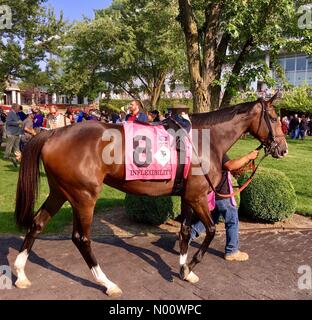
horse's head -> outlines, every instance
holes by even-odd
[[[274,108],[273,104],[278,94],[275,94],[270,100],[266,101],[263,99],[259,99],[257,104],[255,110],[257,110],[257,116],[253,121],[250,128],[250,132],[257,138],[261,141],[265,148],[267,153],[271,155],[275,158],[281,158],[287,155],[288,151],[288,147],[284,133],[283,133],[280,120]]]

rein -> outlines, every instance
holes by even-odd
[[[265,152],[265,153],[260,160],[257,166],[254,168],[252,173],[245,183],[242,186],[238,187],[233,187],[239,189],[237,191],[230,194],[221,194],[218,192],[217,192],[210,179],[208,174],[206,175],[205,176],[213,192],[220,197],[225,198],[231,198],[236,196],[242,192],[251,182],[259,167],[261,163],[269,154],[270,153]],[[263,147],[262,143],[256,150],[261,150]],[[252,160],[253,165],[254,167],[254,160]],[[250,161],[246,164],[248,165],[251,161]]]

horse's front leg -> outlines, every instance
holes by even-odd
[[[187,264],[187,256],[189,244],[191,233],[191,223],[193,211],[191,207],[182,199],[181,208],[183,220],[181,227],[179,238],[180,242],[180,277],[184,280],[194,283],[198,282],[199,278],[192,272],[189,270],[189,266]]]

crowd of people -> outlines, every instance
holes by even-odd
[[[311,136],[312,134],[312,119],[303,115],[300,117],[296,114],[288,117],[287,116],[283,117],[281,121],[282,125],[282,130],[285,135],[289,135],[293,140],[295,139],[299,139],[299,138],[303,140],[307,135]]]
[[[142,105],[140,101],[134,99],[128,107],[122,107],[119,113],[115,112],[100,111],[97,109],[89,109],[75,110],[70,106],[65,113],[61,113],[56,106],[51,106],[48,113],[43,113],[39,106],[34,105],[25,113],[22,106],[17,104],[13,104],[11,109],[7,115],[0,107],[0,147],[5,133],[6,137],[6,147],[3,159],[11,161],[16,166],[24,147],[30,139],[42,130],[47,130],[54,129],[86,121],[98,121],[106,123],[111,123],[120,124],[124,122],[132,122],[136,121],[145,122],[158,122],[169,116],[169,113],[164,116],[160,115],[159,111],[155,110],[146,113],[142,111]]]
[[[7,138],[6,149],[4,155],[4,160],[12,160],[15,166],[16,154],[20,154],[27,142],[34,136],[42,130],[54,129],[86,121],[98,121],[106,123],[118,123],[138,121],[143,122],[158,122],[168,117],[171,113],[161,115],[157,109],[149,112],[143,112],[141,102],[137,100],[133,100],[127,107],[122,107],[118,113],[105,111],[100,112],[98,109],[86,108],[79,110],[75,110],[70,106],[65,113],[61,113],[56,106],[51,106],[48,113],[43,113],[39,106],[34,105],[25,113],[22,106],[14,103],[8,115],[0,108],[0,147],[5,133]],[[289,135],[293,139],[303,139],[308,135],[312,136],[312,119],[303,115],[300,117],[297,114],[283,117],[281,121],[282,125],[282,129],[285,135]],[[170,111],[170,107],[167,109]]]

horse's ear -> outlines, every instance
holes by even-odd
[[[268,103],[272,105],[277,98],[279,97],[279,90],[277,90],[277,91],[274,95],[268,102]]]

